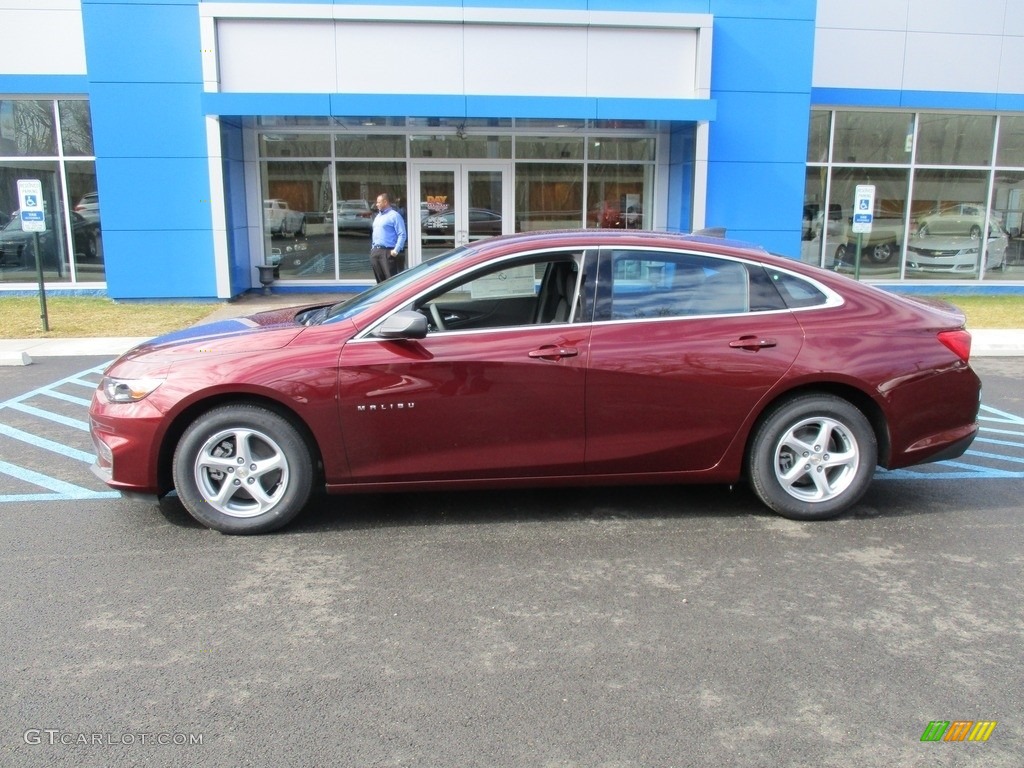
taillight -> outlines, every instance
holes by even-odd
[[[960,329],[956,330],[939,332],[937,338],[948,348],[964,362],[968,362],[971,351],[971,335],[966,329]]]

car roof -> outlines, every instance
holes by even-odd
[[[722,230],[711,230],[686,233],[668,231],[591,228],[584,229],[549,230],[501,236],[478,242],[481,246],[488,245],[518,244],[529,243],[538,247],[594,247],[600,245],[624,245],[658,247],[675,247],[698,246],[703,250],[709,250],[724,254],[732,253],[750,255],[754,253],[760,256],[769,255],[761,245],[710,234]]]

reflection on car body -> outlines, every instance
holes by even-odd
[[[969,364],[970,342],[963,314],[950,305],[900,296],[736,242],[641,231],[587,229],[490,238],[442,254],[339,304],[277,310],[215,327],[189,329],[136,347],[108,368],[89,410],[98,474],[114,488],[147,495],[176,491],[188,511],[205,525],[230,533],[259,533],[284,526],[301,511],[315,485],[334,493],[613,483],[749,483],[764,505],[799,521],[833,517],[857,503],[879,466],[894,468],[959,456],[976,435],[980,382]]]
[[[502,233],[502,217],[493,211],[482,208],[470,208],[468,212],[468,227],[470,235],[485,237],[498,235]],[[430,214],[422,219],[422,231],[427,235],[450,234],[454,231],[455,211],[447,211],[442,213]]]
[[[986,210],[983,205],[971,203],[960,203],[946,206],[918,220],[917,235],[922,236],[961,236],[973,238],[979,238],[985,226]],[[995,211],[990,214],[990,223],[1001,230],[1000,217]]]
[[[328,220],[337,215],[336,223],[338,231],[345,231],[370,232],[372,228],[373,212],[368,202],[364,200],[358,199],[356,200],[340,200],[324,213]]]
[[[306,219],[303,212],[292,209],[286,200],[278,199],[265,199],[263,203],[264,209],[264,231],[272,235],[285,236],[304,236],[306,232]]]
[[[74,211],[83,217],[87,222],[98,224],[100,219],[98,192],[90,192],[82,196],[74,207]]]

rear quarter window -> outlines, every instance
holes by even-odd
[[[788,273],[768,269],[767,273],[769,278],[788,308],[793,309],[820,306],[826,304],[828,299],[826,295],[812,283],[804,279]]]

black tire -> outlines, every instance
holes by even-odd
[[[216,408],[200,416],[188,427],[178,443],[173,460],[173,480],[179,497],[190,514],[202,524],[226,534],[258,534],[278,529],[293,520],[308,501],[313,481],[313,460],[308,446],[300,433],[288,420],[270,410],[254,405],[229,405]]]
[[[755,494],[770,508],[784,517],[802,521],[827,519],[838,515],[850,508],[860,499],[872,480],[877,462],[877,442],[873,429],[864,414],[848,401],[829,395],[804,395],[783,403],[767,413],[755,431],[750,444],[747,460],[748,477]]]
[[[891,260],[895,250],[894,243],[885,242],[877,244],[868,248],[867,251],[869,258],[874,264],[886,264]]]
[[[969,231],[969,235],[971,239],[976,239],[980,238],[981,234],[981,227],[975,224],[971,226]]]

